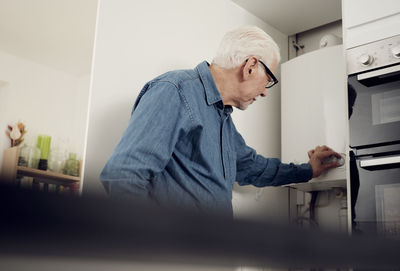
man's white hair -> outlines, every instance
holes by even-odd
[[[280,51],[278,46],[272,38],[262,30],[255,26],[245,26],[233,30],[225,34],[222,40],[212,63],[223,68],[228,69],[235,68],[241,65],[245,60],[251,56],[256,56],[270,68],[275,58],[279,63],[280,59]]]

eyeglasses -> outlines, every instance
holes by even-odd
[[[269,80],[268,84],[264,87],[266,88],[270,88],[279,82],[277,79],[268,67],[260,60],[258,60],[263,66],[264,67],[266,72],[272,80]]]
[[[279,82],[277,79],[268,67],[260,60],[258,60],[263,66],[264,67],[267,74],[272,80],[269,80],[267,86],[266,84],[265,88],[270,88]],[[246,59],[246,63],[248,60],[249,59]]]

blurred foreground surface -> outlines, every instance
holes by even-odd
[[[287,225],[282,225],[272,222],[267,224],[229,219],[219,214],[204,215],[184,210],[171,210],[171,208],[162,208],[135,201],[118,201],[101,198],[64,196],[29,191],[17,190],[10,187],[0,187],[0,270],[21,270],[24,262],[33,264],[41,261],[40,269],[55,268],[59,270],[75,269],[74,262],[84,270],[106,270],[108,266],[122,270],[132,264],[144,266],[149,263],[161,266],[160,270],[168,270],[169,265],[181,265],[183,270],[188,266],[196,266],[200,270],[205,270],[210,266],[228,270],[240,266],[263,266],[277,268],[360,268],[374,270],[387,270],[400,269],[400,242],[362,236],[350,237],[338,234],[300,229]]]

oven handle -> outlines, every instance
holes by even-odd
[[[358,81],[370,78],[377,77],[383,75],[400,71],[400,65],[395,65],[397,66],[393,66],[386,68],[373,71],[364,73],[357,75],[357,79],[360,80]]]
[[[400,163],[400,156],[392,156],[390,157],[378,158],[361,160],[360,163],[360,167],[365,168],[367,167],[378,166],[386,165]]]

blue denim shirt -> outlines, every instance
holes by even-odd
[[[210,210],[227,212],[232,216],[232,191],[235,180],[241,185],[253,185],[258,187],[282,185],[295,182],[304,182],[312,178],[312,167],[308,164],[295,165],[282,163],[277,158],[265,158],[248,146],[236,129],[231,117],[232,107],[224,105],[209,68],[205,60],[192,70],[183,70],[168,72],[147,83],[141,91],[135,103],[129,124],[120,141],[104,168],[100,177],[109,195],[117,197],[139,197],[151,199],[162,205],[174,204],[204,211]]]

